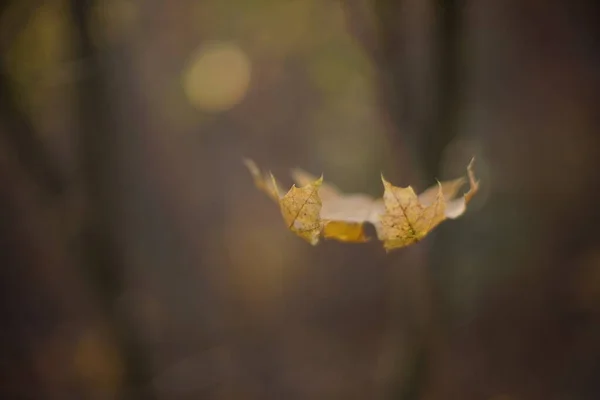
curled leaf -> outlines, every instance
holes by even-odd
[[[322,176],[318,180],[301,187],[292,186],[290,190],[279,201],[281,211],[288,228],[313,245],[317,244],[319,240],[322,228],[321,218],[320,217],[322,204],[318,194],[318,190],[324,180]]]
[[[246,165],[253,177],[256,185],[279,204],[282,215],[289,229],[315,246],[321,237],[346,242],[361,243],[369,240],[364,231],[364,223],[374,224],[378,236],[387,251],[417,243],[446,218],[455,219],[464,213],[467,205],[478,190],[478,183],[473,175],[473,159],[467,168],[470,189],[461,197],[457,198],[460,188],[466,183],[464,178],[438,183],[417,196],[411,187],[396,187],[382,177],[384,189],[383,198],[376,199],[364,194],[344,194],[335,186],[323,182],[323,177],[318,178],[300,169],[293,170],[292,175],[296,183],[285,195],[279,188],[280,186],[272,175],[262,174],[252,160],[245,160]]]
[[[301,187],[292,186],[290,190],[286,193],[282,192],[278,183],[274,176],[270,173],[268,174],[262,173],[252,160],[245,159],[244,163],[253,177],[255,185],[261,190],[278,203],[283,218],[289,229],[313,245],[317,244],[321,235],[322,227],[320,216],[322,206],[318,192],[323,182],[323,178],[316,178],[312,181],[305,181]]]
[[[473,169],[474,158],[467,167],[470,187],[469,191],[461,198],[455,198],[459,191],[465,182],[464,178],[438,183],[417,196],[411,187],[402,188],[393,186],[382,177],[384,188],[384,196],[385,212],[381,215],[379,224],[375,224],[379,239],[383,241],[385,250],[390,250],[407,246],[419,241],[437,226],[447,218],[456,219],[465,212],[468,203],[478,190],[478,183],[475,179]]]
[[[455,219],[461,216],[466,210],[468,204],[476,193],[478,192],[479,186],[479,182],[475,178],[473,168],[474,161],[474,157],[470,162],[467,168],[467,172],[469,181],[469,191],[460,198],[449,201],[446,211],[446,217],[450,219]]]
[[[386,250],[408,246],[419,241],[436,226],[445,219],[445,204],[441,184],[439,184],[437,193],[429,205],[423,205],[414,191],[410,186],[405,188],[394,186],[382,177],[384,188],[383,198],[386,212],[380,217],[380,224],[378,228],[378,235]]]
[[[369,239],[364,232],[364,224],[369,218],[376,206],[374,199],[369,196],[362,194],[343,194],[338,188],[331,184],[323,183],[319,190],[319,196],[322,201],[322,208],[320,216],[323,224],[323,237],[327,239],[333,239],[344,242],[353,242],[357,243],[369,241]],[[314,176],[300,169],[294,169],[292,172],[292,177],[297,184],[302,185],[308,184],[316,179]]]

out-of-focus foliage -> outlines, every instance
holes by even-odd
[[[229,109],[241,101],[249,86],[251,75],[251,67],[248,58],[240,48],[234,45],[218,44],[201,50],[194,58],[184,75],[184,89],[190,102],[199,109],[207,111],[221,111]]]

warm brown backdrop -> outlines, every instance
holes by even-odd
[[[599,8],[582,2],[418,0],[145,0],[17,0],[0,2],[0,392],[6,399],[576,399],[600,398],[600,142],[599,138],[600,32],[593,22]],[[345,190],[381,194],[380,171],[393,182],[421,188],[461,173],[474,154],[483,190],[463,219],[445,223],[421,244],[386,255],[378,242],[354,246],[328,242],[312,248],[287,231],[271,202],[255,189],[240,160],[247,155],[285,180],[289,168],[299,166],[330,179]]]

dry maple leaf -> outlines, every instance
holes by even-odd
[[[293,186],[287,193],[283,194],[279,188],[279,185],[273,175],[262,174],[254,162],[248,159],[244,161],[253,176],[256,186],[265,192],[274,200],[278,202],[283,217],[289,229],[313,245],[317,244],[321,235],[322,227],[320,216],[322,205],[318,193],[319,188],[323,181],[322,177],[300,187]]]
[[[323,227],[322,236],[344,242],[367,242],[369,239],[364,232],[364,223],[369,222],[376,221],[383,210],[383,202],[381,200],[376,200],[365,194],[344,194],[335,186],[327,183],[323,183],[319,189],[318,194],[322,202],[322,207],[320,216]],[[307,185],[315,181],[315,177],[300,169],[293,169],[292,176],[295,182],[300,186]]]
[[[456,198],[456,195],[465,182],[464,177],[455,180],[439,183],[417,196],[410,186],[405,188],[393,186],[382,177],[382,181],[384,185],[384,196],[385,212],[381,215],[379,223],[375,223],[379,239],[383,241],[384,247],[387,251],[398,248],[404,247],[419,241],[444,220],[457,218],[466,211],[466,206],[478,190],[479,184],[475,179],[473,169],[474,158],[472,159],[467,168],[470,190],[460,198]]]
[[[394,186],[382,177],[384,192],[383,198],[376,199],[364,194],[344,194],[335,186],[323,182],[323,177],[318,178],[300,169],[293,170],[292,175],[298,187],[294,184],[287,193],[282,192],[279,185],[272,174],[263,174],[252,160],[244,160],[253,177],[256,185],[279,204],[282,215],[289,229],[313,245],[317,244],[321,236],[345,242],[364,242],[369,240],[364,232],[364,223],[370,223],[375,226],[378,238],[382,241],[386,251],[407,246],[418,242],[445,219],[455,219],[465,212],[467,204],[478,190],[478,183],[473,175],[473,159],[467,168],[470,190],[460,198],[455,197],[465,182],[464,178],[438,183],[418,196],[410,186],[405,188]]]

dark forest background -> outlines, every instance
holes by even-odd
[[[144,0],[0,0],[0,398],[7,399],[479,399],[501,400],[600,399],[600,31],[595,20],[600,11],[595,3],[523,0]],[[393,183],[423,189],[438,180],[459,176],[473,155],[482,190],[464,217],[442,225],[422,243],[386,255],[377,241],[356,246],[327,241],[313,248],[287,231],[275,207],[254,186],[241,160],[249,156],[281,178],[297,165],[325,177],[345,190],[381,195],[380,171]]]

